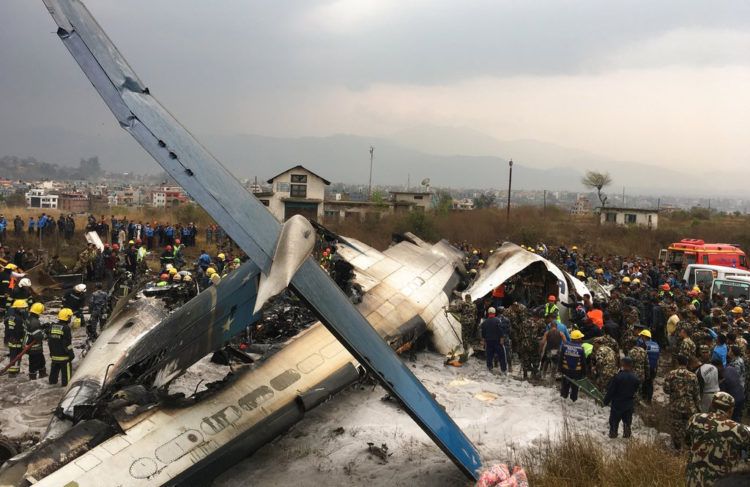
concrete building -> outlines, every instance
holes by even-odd
[[[621,225],[632,225],[646,227],[650,229],[658,229],[658,224],[659,210],[653,209],[621,208],[613,207],[599,208],[600,224]]]
[[[431,209],[432,205],[432,192],[391,191],[390,194],[390,201],[397,205],[405,206],[405,205],[416,211],[427,211]]]
[[[58,195],[48,194],[46,189],[42,188],[35,188],[30,190],[25,194],[26,200],[26,204],[28,208],[51,209],[58,209]]]
[[[584,196],[579,196],[574,203],[571,208],[570,212],[571,216],[576,217],[589,217],[593,214],[592,207],[591,203],[588,197]]]
[[[461,211],[465,211],[474,210],[475,206],[474,204],[474,200],[470,198],[464,198],[457,200],[453,200],[452,205],[453,210]]]
[[[181,187],[177,186],[163,186],[152,191],[150,201],[152,206],[157,207],[169,207],[178,206],[189,201],[189,199]]]
[[[86,194],[78,193],[60,193],[58,201],[58,206],[60,210],[70,213],[85,213],[89,211],[89,200]]]
[[[298,165],[273,177],[267,181],[272,190],[254,194],[262,203],[267,206],[273,215],[280,221],[284,221],[294,215],[299,214],[313,220],[322,221],[324,214],[325,187],[332,183],[300,165]]]

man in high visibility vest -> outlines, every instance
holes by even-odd
[[[548,301],[545,305],[544,312],[545,317],[550,316],[559,316],[559,310],[556,304],[556,296],[552,295],[548,296]]]
[[[49,379],[49,384],[57,384],[59,375],[61,381],[61,386],[66,387],[72,374],[72,369],[71,364],[74,357],[74,353],[72,345],[72,334],[69,324],[74,312],[69,308],[62,308],[58,314],[58,323],[51,325],[48,337],[48,347],[50,352],[51,364]]]
[[[579,387],[565,377],[575,380],[583,379],[586,375],[586,366],[585,353],[581,341],[584,337],[583,333],[578,330],[573,330],[570,334],[572,342],[563,342],[559,356],[559,370],[564,377],[561,383],[560,396],[565,399],[569,397],[574,403],[578,397]]]

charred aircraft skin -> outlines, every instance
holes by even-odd
[[[55,462],[56,469],[45,478],[35,477],[41,485],[64,485],[72,481],[82,487],[88,485],[192,485],[201,484],[252,453],[301,419],[305,413],[360,377],[361,366],[320,322],[290,340],[278,353],[259,364],[243,368],[216,393],[180,407],[162,405],[135,415],[115,415],[121,431],[104,440],[86,437],[91,450],[76,449],[77,455],[66,455],[64,465]],[[424,317],[434,300],[448,299],[444,292],[458,279],[456,269],[459,261],[452,251],[446,255],[444,244],[423,248],[403,241],[382,253],[357,242],[362,251],[356,255],[367,256],[374,272],[385,272],[382,286],[376,281],[368,281],[377,292],[367,293],[358,307],[393,349],[404,349],[428,331],[429,326]],[[23,472],[17,467],[0,473],[0,484],[21,485]],[[420,288],[438,290],[433,299],[420,299]],[[435,342],[446,348],[453,346],[454,335],[447,334],[448,344],[433,334]],[[30,459],[28,475],[40,472],[37,467],[38,455]],[[402,279],[399,292],[387,285],[391,276]],[[427,279],[417,288],[409,287],[419,275]],[[405,255],[410,257],[405,265],[395,259]],[[433,269],[431,278],[424,272]],[[65,445],[67,435],[59,439]]]

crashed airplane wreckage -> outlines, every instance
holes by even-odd
[[[220,224],[249,257],[249,261],[216,287],[206,291],[170,315],[152,298],[138,297],[116,312],[76,373],[41,444],[6,463],[0,475],[0,485],[130,485],[199,484],[243,458],[299,420],[304,413],[359,376],[361,366],[403,403],[403,408],[470,479],[476,479],[482,462],[474,446],[383,339],[400,346],[430,328],[438,351],[454,351],[460,344],[460,326],[442,311],[459,279],[460,253],[446,245],[402,242],[382,254],[355,242],[349,260],[360,275],[367,293],[357,309],[309,255],[315,233],[308,222],[293,218],[282,226],[154,99],[83,5],[77,0],[44,0],[63,42],[125,130]],[[240,371],[206,397],[174,404],[159,399],[158,391],[200,358],[217,349],[255,320],[262,301],[289,286],[322,319],[264,362]]]
[[[470,296],[474,301],[488,295],[497,287],[506,282],[512,277],[525,272],[530,273],[534,276],[534,281],[539,287],[536,299],[525,299],[526,302],[535,301],[537,305],[545,303],[547,295],[554,294],[562,305],[559,311],[561,320],[568,321],[568,308],[581,301],[582,297],[588,294],[593,296],[586,284],[570,274],[562,270],[551,261],[535,253],[529,251],[513,243],[507,242],[492,253],[478,273],[472,285],[462,293],[463,297]]]

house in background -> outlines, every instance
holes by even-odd
[[[299,214],[312,220],[322,221],[324,214],[325,187],[331,185],[329,181],[300,165],[298,165],[271,178],[267,182],[272,186],[270,191],[255,193],[256,197],[265,205],[278,220],[283,222],[292,216]]]
[[[658,229],[658,222],[659,210],[654,209],[621,208],[613,207],[599,208],[600,224],[621,225],[632,225],[646,227],[650,229]]]
[[[51,209],[58,209],[58,195],[54,194],[48,194],[46,188],[34,188],[25,194],[26,202],[28,208]]]

